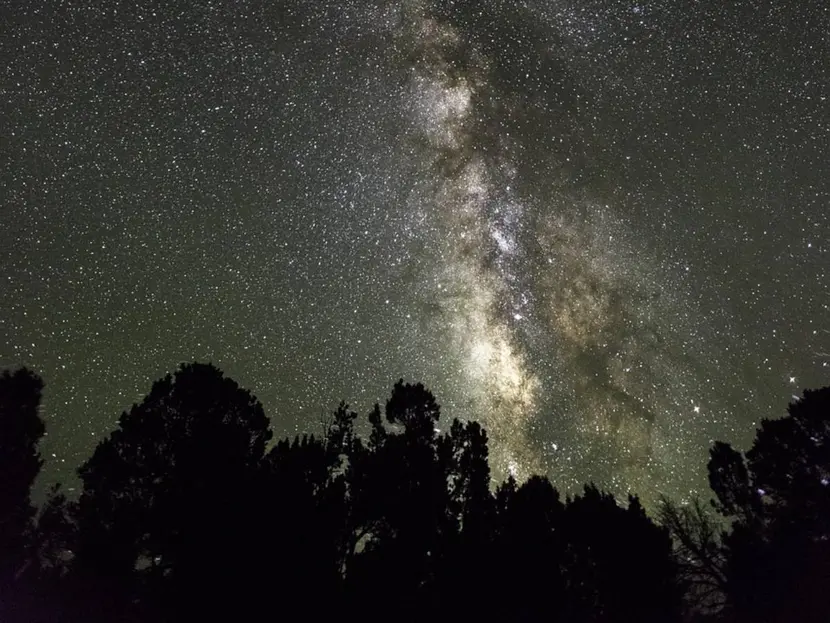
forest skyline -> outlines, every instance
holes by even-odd
[[[594,479],[589,479],[584,482],[562,487],[563,492],[579,492],[586,483],[596,484],[618,496],[637,495],[646,502],[647,508],[653,508],[662,498],[669,497],[682,504],[687,504],[696,499],[705,499],[712,493],[705,481],[699,487],[682,492],[676,496],[671,491],[647,490],[644,494],[632,488],[622,489],[615,487],[613,483]],[[41,475],[33,488],[33,497],[39,504],[45,501],[51,488],[59,483],[70,497],[79,493],[78,482],[76,474],[78,464],[67,471],[67,465],[60,473],[69,474],[63,481],[53,476],[42,477],[53,473],[55,456],[44,456]],[[329,407],[321,406],[316,410],[316,417],[307,417],[309,425],[306,429],[296,429],[290,432],[281,431],[270,426],[273,445],[280,439],[298,436],[319,435],[326,425],[331,413],[336,410],[337,405],[352,405],[351,401],[341,398],[333,401]],[[521,480],[536,475],[544,475],[556,484],[557,473],[531,474],[525,473],[523,478],[521,474],[506,469],[502,471],[494,470],[491,480],[491,485],[494,489],[510,476]],[[140,396],[121,411],[113,416],[112,421],[117,421],[122,415],[135,407],[141,399]],[[384,400],[379,398],[370,401],[361,412],[368,413]],[[450,419],[459,419],[463,422],[478,421],[474,418],[460,418],[449,412]],[[50,385],[46,382],[43,393],[44,401],[48,401]],[[711,446],[700,447],[700,455],[705,458]],[[439,422],[435,432],[447,432],[441,427],[448,422]],[[94,443],[93,447],[110,433],[103,433]],[[797,401],[801,398],[793,393],[790,398]],[[43,441],[48,441],[48,427]],[[266,416],[271,423],[271,416],[266,410]],[[750,445],[736,447],[744,450]],[[363,418],[364,426],[368,426],[368,422]],[[191,364],[181,363],[179,367]],[[257,392],[252,388],[255,397]],[[214,365],[211,361],[207,365]]]
[[[709,506],[698,497],[688,506],[664,498],[651,518],[636,495],[628,494],[626,503],[591,483],[564,498],[546,476],[535,475],[520,483],[512,477],[492,488],[487,433],[477,422],[453,421],[442,434],[437,428],[442,408],[424,385],[396,382],[389,399],[366,415],[368,427],[361,435],[358,414],[343,403],[329,416],[319,437],[304,435],[270,444],[272,434],[263,407],[253,395],[210,364],[191,363],[156,381],[145,398],[121,416],[116,427],[78,470],[84,489],[75,501],[55,487],[40,513],[31,504],[30,491],[42,463],[37,445],[46,431],[38,413],[44,382],[26,368],[0,374],[0,590],[4,621],[184,621],[207,617],[243,619],[262,616],[274,602],[271,590],[284,597],[282,611],[299,616],[310,595],[323,593],[312,619],[344,615],[384,621],[392,610],[405,620],[474,618],[478,620],[649,621],[771,622],[823,620],[830,558],[830,387],[805,391],[781,419],[762,421],[752,447],[744,454],[716,440],[707,467],[713,499]],[[474,597],[495,572],[510,599],[495,603]]]

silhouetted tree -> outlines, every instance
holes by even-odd
[[[245,605],[243,596],[247,578],[258,571],[253,557],[265,535],[247,530],[257,492],[254,485],[270,432],[260,402],[211,365],[193,363],[154,383],[149,395],[120,418],[118,429],[98,445],[91,459],[78,470],[84,485],[78,508],[79,543],[73,570],[95,587],[95,595],[83,595],[89,608],[105,617],[123,617],[133,603],[158,606],[174,620],[198,620],[207,617],[234,617],[229,605]]]
[[[357,414],[342,402],[325,424],[322,435],[280,440],[266,453],[268,422],[258,401],[211,365],[189,364],[153,384],[148,397],[121,416],[118,427],[79,470],[84,486],[78,503],[69,502],[57,487],[41,511],[34,530],[28,491],[41,463],[35,446],[44,429],[36,415],[42,382],[26,370],[0,378],[0,443],[11,448],[0,461],[18,485],[5,484],[0,530],[6,588],[15,588],[16,604],[6,600],[3,620],[56,621],[67,611],[78,621],[134,621],[251,620],[272,614],[289,618],[387,620],[561,621],[571,623],[668,623],[681,618],[684,588],[689,613],[765,623],[823,620],[830,581],[830,388],[806,393],[783,420],[764,421],[746,458],[727,444],[714,444],[708,469],[717,510],[730,521],[731,531],[723,533],[698,500],[684,506],[664,500],[658,512],[662,527],[650,520],[636,496],[625,506],[593,485],[564,503],[547,477],[535,476],[520,484],[511,477],[492,492],[486,432],[476,422],[453,421],[446,433],[439,432],[440,406],[424,385],[396,383],[383,411],[378,404],[368,415],[368,437],[358,435]],[[39,592],[21,584],[21,576],[36,578]],[[499,591],[494,597],[483,591],[495,584]],[[60,591],[67,599],[42,599]]]
[[[386,612],[394,601],[405,618],[418,618],[425,604],[424,595],[434,587],[436,574],[447,545],[457,531],[457,518],[450,513],[448,482],[451,456],[445,451],[440,453],[436,425],[440,416],[440,409],[434,397],[422,384],[410,385],[400,380],[395,386],[384,410],[389,429],[383,424],[378,406],[368,417],[372,428],[368,446],[357,448],[349,463],[349,490],[354,503],[351,532],[360,536],[355,544],[356,551],[348,564],[347,581],[357,600],[372,599],[378,605],[377,614]]]
[[[15,587],[19,605],[19,615],[15,620],[30,623],[56,623],[71,620],[68,612],[72,604],[68,597],[67,573],[75,542],[75,526],[73,520],[74,504],[68,500],[61,489],[61,485],[52,485],[45,502],[40,509],[32,534],[26,567]]]
[[[732,531],[724,536],[727,553],[727,596],[732,616],[738,621],[779,622],[795,620],[809,622],[826,621],[830,586],[830,387],[814,391],[806,390],[802,398],[789,405],[788,416],[777,420],[763,420],[752,447],[744,457],[727,444],[719,443],[712,449],[709,465],[709,479],[718,498],[716,508],[732,521]]]
[[[760,501],[756,492],[751,486],[750,477],[743,455],[732,448],[730,444],[717,441],[710,451],[710,460],[708,465],[710,486],[717,497],[713,502],[713,507],[725,516],[739,517],[746,523],[752,522],[760,509]]]
[[[682,593],[672,552],[672,544],[667,531],[652,522],[636,497],[630,497],[627,509],[619,506],[613,496],[591,485],[585,487],[583,494],[568,501],[564,514],[565,564],[566,592],[568,596],[568,611],[564,620],[576,622],[621,622],[630,621],[662,623],[681,619]]]
[[[559,494],[546,477],[533,476],[520,486],[511,478],[499,488],[496,496],[498,512],[492,572],[498,577],[506,598],[492,604],[502,621],[558,620],[564,609],[564,580],[562,571],[565,542],[563,535],[563,519],[564,507]]]
[[[675,557],[679,577],[686,592],[686,609],[690,617],[712,617],[720,614],[724,610],[727,586],[725,553],[721,538],[723,527],[716,522],[707,511],[706,506],[698,497],[694,497],[688,504],[680,504],[667,498],[661,499],[657,514],[660,522],[668,531],[673,540]]]
[[[342,614],[341,583],[341,559],[346,527],[346,502],[344,477],[341,471],[341,454],[333,447],[339,433],[330,428],[331,438],[317,439],[312,436],[296,437],[292,443],[285,439],[276,444],[265,458],[256,517],[252,518],[261,534],[273,535],[273,539],[257,544],[263,564],[259,574],[251,583],[251,594],[266,597],[254,610],[264,611],[276,600],[281,603],[281,615],[298,618],[308,616],[309,600],[314,600],[314,618],[322,619]]]
[[[439,553],[440,561],[431,595],[433,612],[442,614],[449,620],[476,620],[489,619],[492,612],[490,601],[480,598],[481,587],[493,581],[496,509],[494,497],[490,489],[491,482],[486,431],[476,422],[463,423],[455,419],[447,434],[439,436],[437,452],[442,469],[447,475],[448,496],[447,523],[452,528],[446,531]]]
[[[17,601],[15,596],[23,590],[15,583],[27,566],[27,552],[30,547],[35,511],[30,499],[31,487],[43,464],[37,446],[46,429],[38,413],[44,384],[40,377],[27,369],[23,368],[13,372],[5,371],[0,376],[0,619],[9,620],[20,615],[11,613]]]
[[[59,578],[66,572],[68,563],[71,559],[72,553],[75,543],[74,504],[69,501],[63,491],[61,485],[57,484],[52,487],[38,515],[34,535],[32,561],[37,570],[39,576],[52,576]]]

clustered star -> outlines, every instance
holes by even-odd
[[[74,470],[157,378],[186,361],[211,361],[264,401],[276,437],[318,431],[321,417],[343,399],[365,413],[400,377],[429,386],[442,406],[443,419],[481,420],[488,430],[494,481],[544,472],[564,491],[592,480],[616,493],[639,492],[646,501],[705,492],[707,450],[715,438],[746,446],[761,418],[782,416],[795,388],[827,385],[830,320],[830,104],[830,8],[823,2],[690,3],[685,0],[503,3],[489,0],[397,0],[84,3],[7,3],[0,11],[0,116],[3,120],[0,249],[0,367],[31,366],[46,379],[43,490],[56,479],[74,485]]]

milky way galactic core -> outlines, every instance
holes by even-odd
[[[443,406],[443,425],[454,417],[481,420],[489,431],[494,480],[545,472],[564,491],[592,480],[617,493],[639,492],[646,500],[704,492],[706,452],[715,438],[747,445],[760,418],[781,415],[794,394],[830,382],[830,176],[830,34],[830,11],[823,1],[734,3],[680,1],[252,1],[242,2],[40,3],[2,8],[2,183],[0,366],[30,365],[46,379],[45,481],[73,481],[72,471],[155,379],[184,361],[212,361],[263,400],[277,436],[319,431],[321,416],[343,399],[364,412],[400,378],[425,382]]]

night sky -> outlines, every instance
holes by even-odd
[[[277,436],[320,429],[321,416],[344,398],[362,412],[386,397],[397,378],[424,382],[438,397],[444,417],[482,420],[489,430],[494,478],[545,471],[562,490],[592,479],[616,492],[683,497],[706,487],[705,461],[714,438],[747,446],[760,418],[781,415],[794,394],[830,383],[830,11],[827,1],[620,0],[328,1],[321,0],[28,2],[4,1],[0,21],[0,368],[28,364],[45,378],[45,483],[67,480],[126,408],[148,392],[151,382],[184,361],[212,361],[263,401]]]

